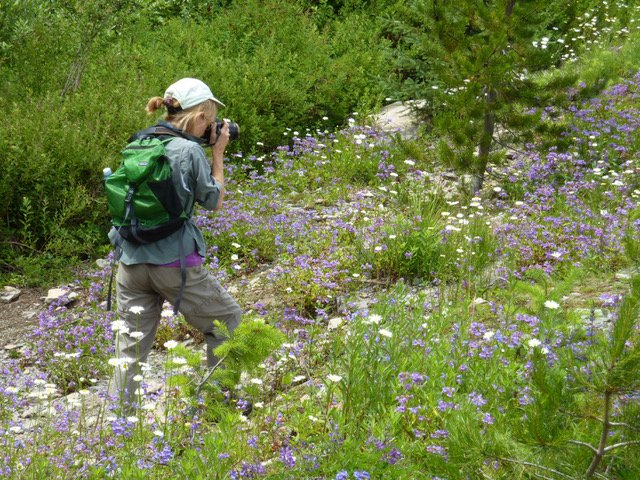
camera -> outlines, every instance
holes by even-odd
[[[214,124],[209,125],[205,131],[202,138],[208,142],[211,137],[211,132],[215,125],[216,138],[218,138],[220,134],[225,121],[217,118]],[[239,126],[236,122],[227,121],[230,141],[236,140],[239,136],[240,130]]]

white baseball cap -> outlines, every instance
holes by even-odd
[[[226,106],[214,96],[208,86],[200,80],[192,78],[184,78],[174,83],[167,88],[164,94],[164,98],[173,98],[179,101],[182,108],[185,109],[195,106],[207,100],[212,100],[221,107]]]

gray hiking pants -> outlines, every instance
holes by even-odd
[[[127,265],[120,263],[116,279],[116,287],[119,319],[125,321],[128,332],[119,332],[115,333],[116,358],[126,359],[124,366],[116,366],[111,391],[127,404],[137,402],[134,394],[140,385],[135,376],[141,373],[140,362],[145,362],[152,347],[161,316],[162,306],[165,299],[174,302],[182,283],[180,268],[164,267],[147,264]],[[218,359],[213,355],[213,351],[227,338],[214,331],[214,319],[225,325],[230,333],[240,324],[242,312],[241,308],[204,266],[187,267],[187,278],[179,309],[188,323],[204,334],[207,351],[207,362],[209,366],[214,366]]]

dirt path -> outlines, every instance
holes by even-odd
[[[0,348],[4,348],[8,345],[12,345],[23,343],[38,324],[38,312],[44,307],[44,303],[41,298],[47,295],[45,290],[33,288],[19,288],[22,292],[18,299],[8,304],[0,303]]]

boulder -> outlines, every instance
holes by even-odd
[[[44,298],[44,302],[49,305],[55,302],[58,303],[62,302],[64,304],[70,303],[78,298],[78,293],[71,291],[67,289],[59,288],[55,288],[49,290],[46,297]],[[64,297],[65,301],[62,300]]]
[[[10,303],[18,299],[22,292],[18,289],[14,287],[9,286],[5,286],[3,290],[0,293],[0,302],[5,303]]]
[[[388,105],[381,109],[381,111],[373,116],[374,124],[385,132],[390,133],[398,133],[402,138],[409,139],[416,139],[420,122],[413,109],[421,107],[425,104],[425,100],[411,100],[404,102],[396,102]]]

